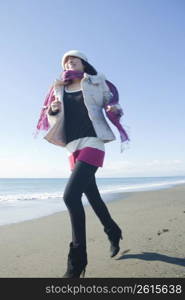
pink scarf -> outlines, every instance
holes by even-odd
[[[112,94],[112,97],[106,105],[104,105],[104,108],[106,115],[111,122],[116,126],[120,134],[121,144],[121,152],[123,152],[123,143],[127,141],[127,145],[130,140],[128,136],[128,135],[120,122],[120,117],[124,114],[122,109],[119,105],[119,95],[117,89],[110,81],[106,80],[106,82]],[[51,102],[55,100],[54,91],[54,87],[52,86],[49,91],[45,99],[43,107],[41,111],[39,119],[37,125],[37,129],[35,134],[34,137],[36,137],[39,132],[39,130],[48,130],[50,126],[47,117],[46,111],[49,106],[50,106]],[[67,70],[62,73],[61,79],[64,83],[64,85],[66,85],[70,83],[73,79],[78,78],[83,78],[84,74],[84,72],[72,70]],[[116,111],[107,111],[107,106],[109,105],[118,105],[118,107]]]

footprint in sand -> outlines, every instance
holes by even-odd
[[[168,229],[163,229],[163,232],[168,232],[170,230]]]
[[[169,229],[162,229],[162,231],[159,230],[157,233],[157,235],[161,235],[162,233],[169,232]]]

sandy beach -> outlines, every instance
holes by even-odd
[[[135,192],[123,194],[119,194],[117,201],[106,203],[112,215],[112,216],[122,229],[123,233],[123,239],[120,243],[120,251],[114,258],[110,258],[109,253],[109,242],[101,224],[90,206],[85,206],[86,215],[87,237],[88,264],[85,276],[88,278],[110,278],[119,277],[123,278],[128,277],[146,278],[157,277],[161,278],[174,277],[185,278],[185,184],[171,188],[152,191]],[[68,246],[71,239],[71,230],[68,212],[65,211],[41,218],[9,225],[0,226],[0,277],[22,277],[32,278],[36,277],[55,278],[61,278],[66,269],[66,265],[68,250]]]

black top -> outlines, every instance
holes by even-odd
[[[65,120],[65,122],[66,144],[73,140],[84,137],[94,136],[95,137],[97,136],[91,121],[88,114],[88,111],[84,103],[83,94],[81,90],[80,91],[72,92],[66,92],[64,88],[64,95],[63,100],[64,104]]]

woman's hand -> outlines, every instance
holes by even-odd
[[[110,111],[112,112],[117,111],[117,107],[115,106],[108,105],[106,109],[107,112]]]
[[[61,100],[60,102],[58,98],[55,99],[57,100],[54,100],[51,104],[51,108],[53,112],[54,112],[58,111],[56,110],[61,111]]]
[[[106,110],[106,112],[115,112],[117,116],[121,118],[123,115],[124,114],[122,109],[120,105],[121,104],[116,104],[112,105],[107,105]]]

